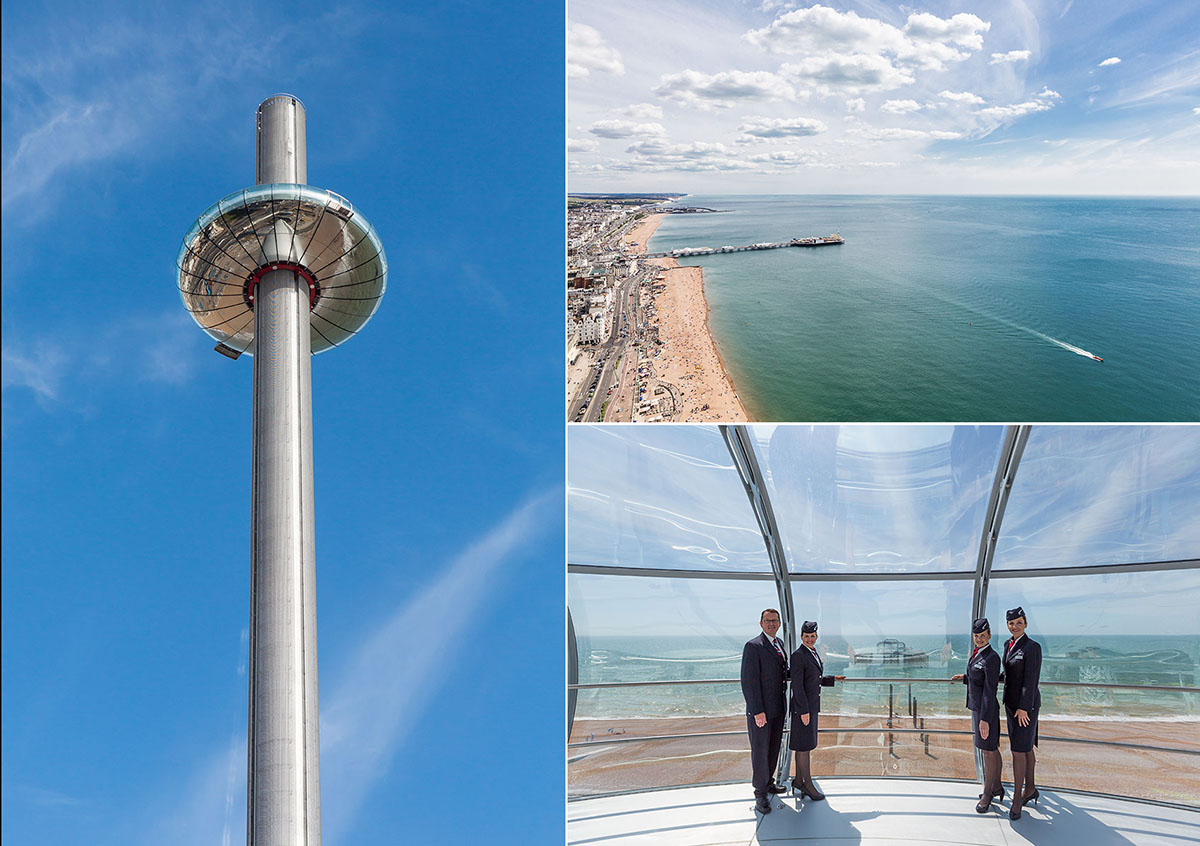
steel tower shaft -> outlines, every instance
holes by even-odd
[[[310,302],[308,283],[292,270],[270,270],[257,282],[254,298],[253,483],[247,825],[248,846],[320,846],[320,807],[311,377]],[[284,94],[265,100],[258,108],[256,183],[306,183],[305,110],[298,100]],[[265,241],[268,261],[292,261],[293,234],[282,221]]]

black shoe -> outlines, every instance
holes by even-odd
[[[803,795],[814,801],[821,801],[825,799],[825,795],[818,790],[812,783],[802,783],[798,791]],[[795,792],[795,787],[793,789]]]
[[[1009,816],[1011,820],[1015,820],[1020,819],[1022,813],[1020,805],[1010,809]]]
[[[991,794],[981,795],[981,800],[975,809],[978,814],[986,814],[990,809],[992,798]]]
[[[1002,802],[1006,795],[1003,785],[1001,785],[999,793],[993,797],[993,801]],[[981,793],[976,797],[982,799],[984,794]]]
[[[770,813],[772,809],[769,798],[765,795],[757,797],[755,807],[756,810],[764,815]]]
[[[1040,795],[1040,793],[1036,787],[1031,793],[1024,794],[1022,800],[1022,804],[1026,804],[1032,801],[1035,805]]]
[[[786,792],[786,788],[782,787],[773,781],[766,788],[768,793],[777,795],[782,794]]]

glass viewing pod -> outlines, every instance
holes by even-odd
[[[848,678],[823,692],[819,746],[812,754],[815,777],[976,782],[983,772],[972,739],[964,686],[949,679],[966,668],[972,618],[989,617],[997,651],[1007,638],[1005,609],[1023,606],[1031,635],[1044,648],[1036,784],[1044,790],[1153,803],[1155,813],[1200,820],[1200,676],[1200,428],[1187,426],[952,426],[832,425],[666,426],[571,426],[568,441],[568,797],[575,801],[698,785],[738,785],[739,813],[751,804],[749,749],[739,671],[743,643],[757,635],[761,610],[780,609],[786,649],[795,650],[801,620],[818,620],[825,670]],[[776,781],[785,785],[792,774],[786,730]],[[1004,720],[1000,721],[1005,783],[1012,780]]]

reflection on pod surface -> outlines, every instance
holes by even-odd
[[[186,234],[177,259],[179,289],[186,308],[202,329],[218,342],[239,353],[254,353],[253,277],[278,262],[301,267],[311,278],[311,352],[318,353],[339,345],[358,332],[374,314],[386,289],[387,263],[382,244],[372,225],[348,201],[331,191],[297,184],[265,184],[237,191],[218,201],[200,216]]]

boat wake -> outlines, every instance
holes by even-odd
[[[1102,358],[1086,350],[1044,334],[1035,330],[1028,330],[1034,334],[1060,347],[1070,351],[1078,355],[1098,361],[1103,361]]]

